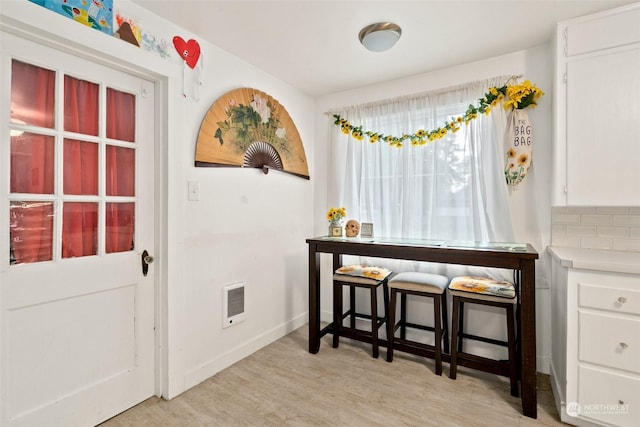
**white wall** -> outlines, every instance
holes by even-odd
[[[326,234],[326,221],[323,216],[325,209],[340,201],[327,194],[327,187],[322,184],[328,180],[330,130],[333,126],[333,119],[324,113],[336,108],[460,85],[467,82],[505,75],[520,75],[534,83],[545,92],[537,108],[528,110],[534,128],[533,169],[518,191],[510,193],[511,213],[519,240],[529,242],[537,249],[541,258],[537,264],[537,288],[536,292],[537,314],[537,370],[548,374],[550,357],[550,326],[549,284],[550,264],[546,259],[545,249],[550,239],[550,196],[552,164],[551,159],[552,78],[553,74],[551,43],[514,53],[454,67],[320,97],[316,101],[316,147],[315,166],[316,174],[314,204],[319,208],[314,211],[314,231],[316,235]],[[330,282],[322,281],[322,319],[330,320],[331,297]],[[328,256],[322,258],[323,277],[330,277],[331,262]],[[536,179],[536,188],[530,184]]]
[[[164,375],[157,388],[166,398],[171,398],[306,322],[307,318],[307,255],[305,239],[312,235],[314,172],[314,100],[294,88],[206,42],[199,40],[205,62],[202,84],[197,101],[187,85],[187,98],[183,97],[182,60],[177,57],[167,59],[91,29],[24,0],[2,1],[0,13],[3,21],[62,42],[82,56],[92,55],[157,80],[162,92],[155,98],[167,101],[164,108],[159,109],[162,161],[158,195],[164,201],[160,221],[162,246],[155,255],[161,279],[158,323],[161,329],[158,363]],[[311,181],[273,170],[266,176],[261,171],[236,168],[194,168],[195,143],[201,122],[210,106],[224,93],[239,87],[253,87],[269,94],[286,108],[297,127],[303,142],[310,167]],[[222,287],[239,281],[246,282],[245,321],[229,328],[222,330]],[[179,35],[185,40],[198,38],[130,3],[128,7],[137,11],[140,22],[159,28],[170,45],[173,35]],[[200,201],[187,201],[187,181],[197,181],[200,186]],[[191,82],[191,72],[187,69],[187,83]]]
[[[181,211],[175,219],[169,219],[169,230],[181,230],[169,244],[173,249],[181,248],[181,253],[167,261],[176,269],[167,279],[169,291],[168,314],[169,387],[165,391],[167,397],[172,397],[200,382],[306,322],[307,300],[306,238],[311,234],[312,181],[274,171],[265,176],[261,171],[236,168],[194,168],[195,145],[201,121],[207,111],[219,96],[237,87],[253,87],[269,94],[288,110],[301,136],[309,163],[313,160],[314,103],[312,99],[280,81],[214,46],[199,40],[205,60],[204,80],[199,101],[174,95],[169,101],[181,104],[183,124],[180,138],[169,142],[180,147],[177,158],[170,158],[169,163],[179,164],[169,185],[176,189],[176,196],[169,198],[169,205],[175,204]],[[246,321],[222,330],[222,287],[240,281],[246,282],[245,295]],[[200,201],[186,201],[187,181],[197,181],[200,186]],[[168,23],[164,23],[185,39],[197,38]],[[311,179],[315,179],[313,168],[309,168]]]
[[[200,102],[187,102],[182,155],[184,178],[180,183],[186,191],[186,181],[200,182],[200,201],[187,203],[185,195],[177,203],[184,206],[183,263],[183,276],[174,278],[170,285],[182,288],[182,309],[171,313],[173,320],[183,324],[176,336],[182,343],[172,348],[183,355],[180,374],[184,376],[184,386],[176,388],[176,392],[187,389],[307,322],[307,256],[305,239],[311,235],[312,199],[314,172],[310,167],[311,181],[276,171],[265,175],[261,171],[236,168],[197,168],[193,166],[196,140],[200,124],[207,110],[220,95],[236,87],[253,87],[269,94],[287,109],[301,136],[309,163],[313,162],[314,110],[313,99],[219,49],[201,42],[208,65]],[[240,281],[245,282],[245,321],[229,328],[222,330],[222,287]]]

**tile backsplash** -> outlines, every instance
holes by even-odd
[[[552,216],[551,245],[556,246],[578,248],[614,250],[640,252],[640,207],[552,207]]]

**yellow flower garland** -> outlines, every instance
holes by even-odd
[[[400,136],[386,135],[382,133],[368,130],[363,130],[362,126],[355,126],[338,114],[333,114],[334,124],[340,126],[342,133],[349,135],[361,142],[366,134],[371,144],[381,141],[388,143],[390,146],[399,148],[403,146],[403,142],[409,140],[412,146],[424,145],[428,142],[443,138],[450,132],[454,133],[458,131],[463,123],[467,124],[478,117],[478,113],[488,115],[492,109],[504,101],[504,109],[523,109],[529,107],[535,107],[539,98],[545,94],[542,90],[531,84],[529,80],[525,80],[523,83],[514,85],[504,85],[500,87],[491,87],[479,101],[477,106],[469,105],[464,115],[453,118],[443,126],[432,130],[420,129],[411,134],[404,134]]]

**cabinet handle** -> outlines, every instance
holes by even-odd
[[[620,303],[623,304],[627,302],[627,299],[625,297],[621,296],[616,300]]]
[[[623,349],[624,349],[628,348],[628,344],[624,342],[622,342],[618,345]]]

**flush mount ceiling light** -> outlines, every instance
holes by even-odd
[[[395,24],[387,22],[381,22],[368,25],[361,30],[359,34],[359,39],[363,46],[369,50],[375,52],[381,52],[389,49],[394,46],[400,37],[402,32],[401,28]]]

